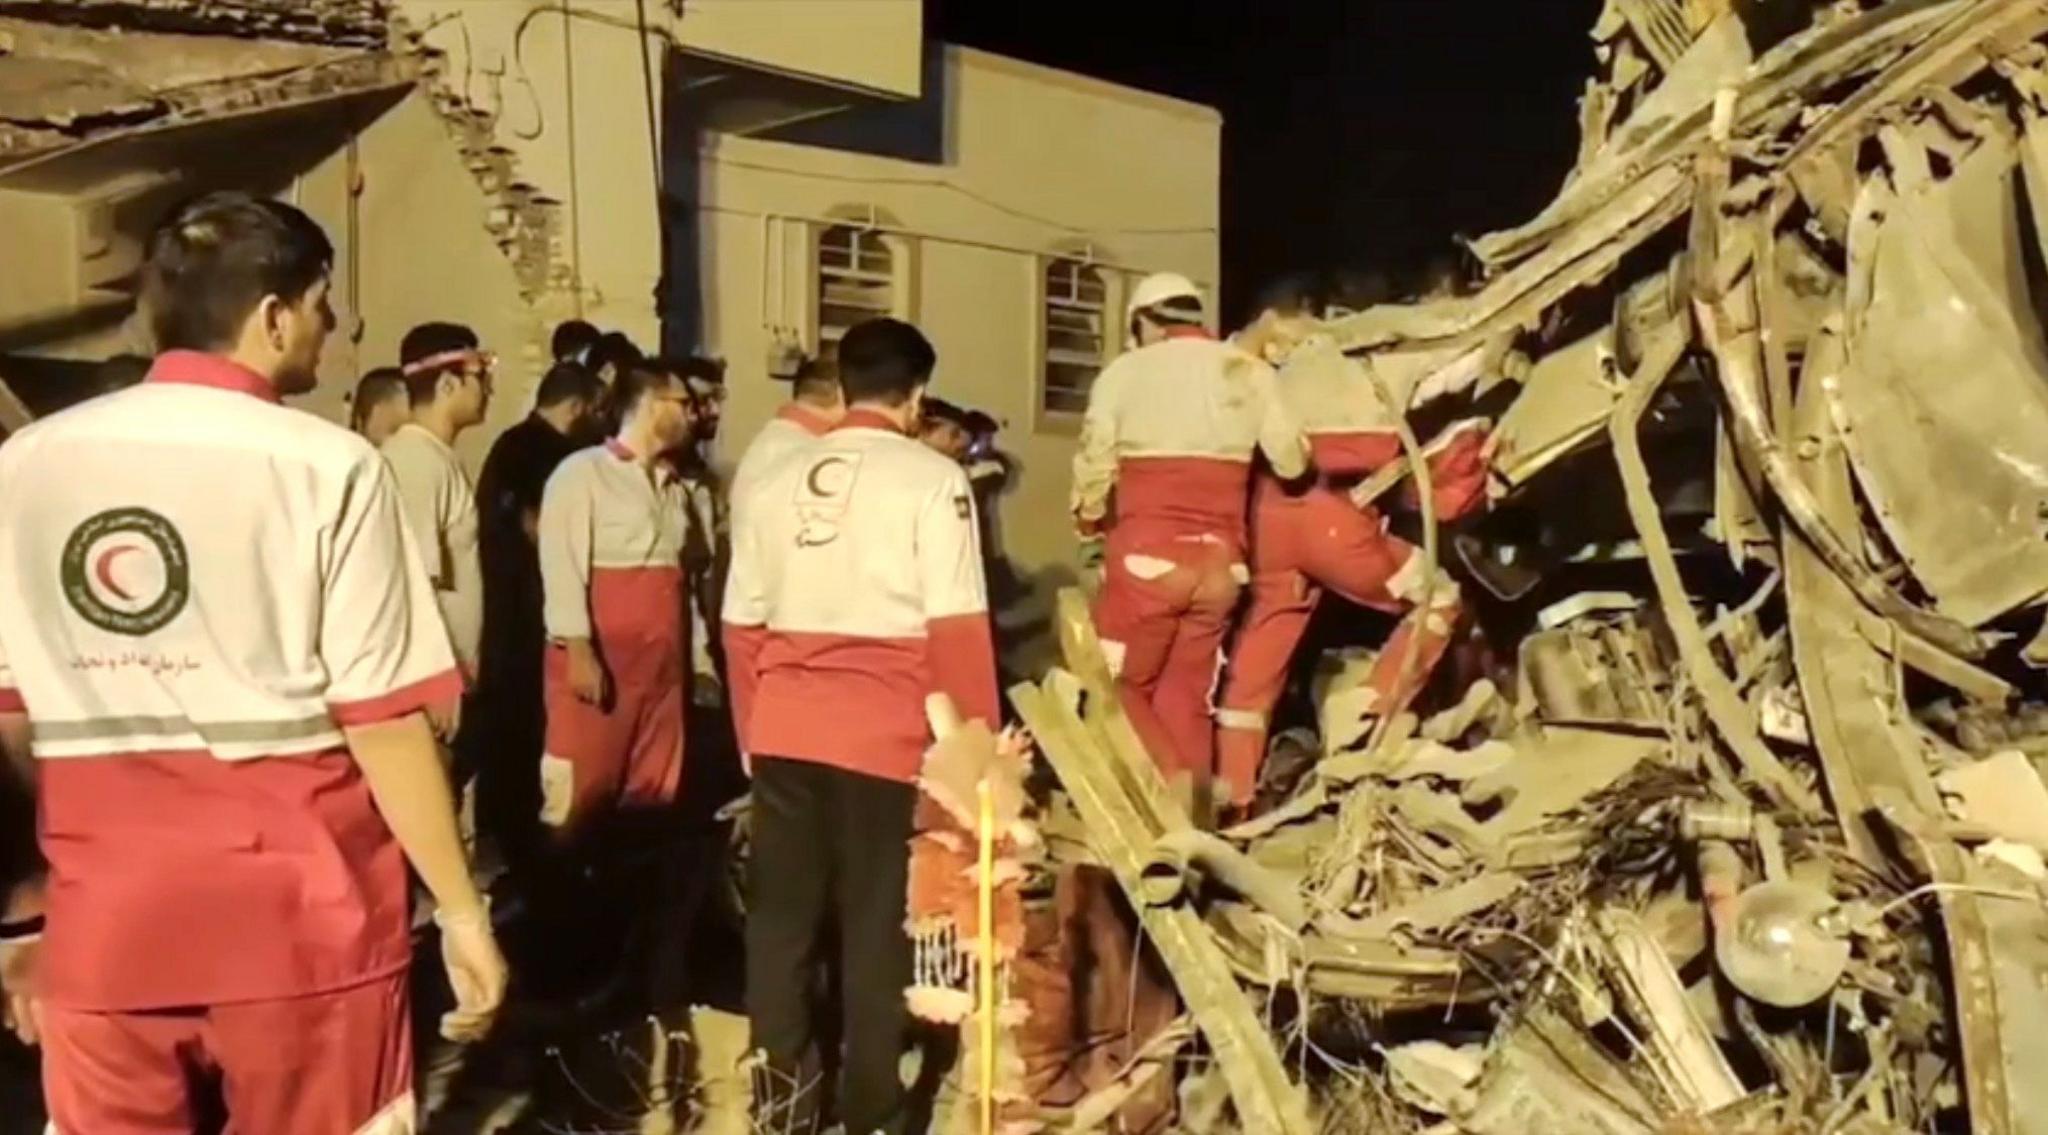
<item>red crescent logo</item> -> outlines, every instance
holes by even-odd
[[[125,602],[134,602],[136,597],[125,590],[113,578],[112,571],[120,556],[125,553],[140,552],[140,548],[134,545],[117,545],[102,552],[94,561],[94,576],[104,589]]]
[[[807,487],[812,494],[821,497],[830,497],[837,491],[837,487],[827,489],[821,485],[821,478],[827,470],[847,463],[843,457],[828,457],[816,463],[809,472],[806,479]]]

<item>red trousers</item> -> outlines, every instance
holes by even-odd
[[[607,704],[594,706],[580,701],[568,686],[566,649],[551,647],[544,666],[544,696],[547,715],[545,753],[542,761],[543,821],[557,830],[578,827],[593,816],[621,807],[672,803],[680,782],[683,757],[686,634],[682,620],[683,578],[679,568],[594,572],[591,591],[596,647],[612,682]]]
[[[1127,715],[1164,773],[1187,772],[1197,784],[1207,783],[1214,771],[1214,728],[1210,706],[1226,632],[1246,576],[1236,544],[1213,535],[1141,535],[1119,527],[1109,538],[1094,619]]]
[[[195,1107],[195,1087],[218,1080],[228,1116],[223,1135],[405,1135],[415,1131],[412,1057],[406,976],[402,973],[341,991],[292,999],[148,1012],[100,1013],[42,1007],[42,1078],[53,1131],[65,1135],[191,1135],[208,1117]]]
[[[1320,487],[1292,497],[1270,480],[1261,480],[1254,492],[1252,523],[1252,598],[1231,652],[1218,713],[1219,775],[1227,781],[1234,804],[1250,802],[1265,753],[1270,714],[1283,692],[1292,657],[1325,588],[1367,608],[1406,616],[1379,655],[1368,681],[1379,713],[1395,712],[1422,685],[1447,648],[1458,611],[1458,590],[1450,580],[1438,578],[1427,610],[1411,610],[1423,574],[1420,549],[1388,533],[1377,511],[1357,507],[1341,491]],[[1418,634],[1422,637],[1402,682],[1403,661]]]

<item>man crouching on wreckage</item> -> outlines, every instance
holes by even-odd
[[[1037,1103],[1078,1102],[1046,1122],[1070,1129],[1145,1129],[1177,1102],[1184,1131],[1270,1135],[2048,1135],[2048,633],[2048,328],[2048,4],[2040,0],[1907,0],[1764,4],[1611,0],[1595,29],[1602,65],[1582,101],[1579,159],[1556,200],[1524,225],[1471,242],[1484,284],[1471,295],[1363,310],[1318,325],[1389,408],[1389,428],[1472,365],[1483,404],[1500,399],[1485,515],[1449,537],[1474,623],[1499,663],[1483,676],[1446,673],[1410,704],[1326,695],[1314,767],[1252,819],[1213,833],[1160,772],[1203,772],[1145,735],[1143,690],[1119,692],[1110,645],[1145,623],[1102,603],[1061,596],[1062,667],[1009,695],[1062,786],[1038,820],[1060,868],[1056,918],[1034,922],[1006,989],[1034,1011],[1015,1037]],[[1312,346],[1272,375],[1251,338],[1174,352],[1231,364],[1272,395],[1237,399],[1229,449],[1162,440],[1155,453],[1237,464],[1235,489],[1252,484],[1252,437],[1284,477],[1331,398],[1293,407],[1288,380],[1311,375]],[[1195,501],[1219,542],[1190,541],[1210,656],[1261,547],[1215,506],[1231,491]],[[1189,380],[1128,408],[1135,437],[1155,403],[1192,414],[1204,397]],[[1425,512],[1442,503],[1417,429],[1401,441]],[[1139,573],[1172,582],[1183,557],[1137,548]],[[1124,900],[1143,926],[1146,968],[1132,964]],[[1189,649],[1177,678],[1202,685]],[[1120,458],[1103,479],[1129,489]]]
[[[1136,345],[1095,383],[1075,471],[1075,512],[1085,537],[1108,531],[1104,578],[1093,617],[1128,717],[1182,806],[1206,814],[1211,796],[1241,817],[1249,806],[1264,753],[1267,715],[1281,696],[1291,658],[1323,588],[1376,610],[1406,614],[1360,691],[1369,718],[1397,712],[1440,659],[1458,615],[1458,589],[1421,566],[1423,550],[1392,534],[1373,502],[1409,471],[1395,417],[1367,370],[1318,341],[1301,342],[1319,308],[1301,287],[1277,287],[1252,323],[1227,342],[1207,335],[1200,292],[1182,277],[1162,275],[1143,281],[1134,292],[1129,330]],[[1011,987],[1029,1013],[1016,1038],[1026,1093],[1042,1105],[1071,1106],[1087,1092],[1107,1088],[1173,1022],[1177,1001],[1158,961],[1143,949],[1113,875],[1099,866],[1069,863],[1059,868],[1051,909],[1032,911]],[[1437,518],[1455,518],[1484,500],[1485,422],[1466,418],[1445,429],[1424,453]],[[1174,1112],[1172,1078],[1156,1075],[1116,1112],[1124,1132],[1161,1131]],[[1222,709],[1206,710],[1231,624],[1238,623]],[[1470,383],[1478,369],[1467,360],[1438,379],[1431,397]],[[1252,601],[1239,622],[1239,597],[1249,578]],[[1102,523],[1113,490],[1116,519]]]

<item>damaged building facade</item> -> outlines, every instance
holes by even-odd
[[[792,368],[866,315],[915,319],[940,349],[939,394],[999,418],[1018,475],[1002,498],[1004,550],[1047,610],[1073,556],[1064,516],[1066,477],[1087,379],[1121,348],[1114,316],[1135,279],[1168,268],[1212,284],[1217,279],[1220,117],[1208,108],[926,39],[922,0],[688,2],[616,0],[12,0],[0,3],[0,222],[10,266],[0,285],[0,429],[92,394],[92,361],[146,348],[132,313],[132,288],[146,234],[170,203],[209,187],[238,187],[284,196],[319,220],[337,246],[334,298],[340,320],[317,391],[297,404],[340,421],[356,377],[394,359],[405,330],[430,318],[468,323],[502,356],[490,420],[458,445],[471,463],[530,409],[555,322],[578,316],[644,346],[725,359],[729,394],[722,448],[728,462],[786,397]],[[1033,129],[1052,114],[1064,130]]]
[[[2021,0],[1941,0],[1783,5],[1611,0],[1594,30],[1600,69],[1581,102],[1584,145],[1565,187],[1539,217],[1471,244],[1482,281],[1466,295],[1335,315],[1290,366],[1345,367],[1411,420],[1410,456],[1443,403],[1497,420],[1492,510],[1477,521],[1424,526],[1439,582],[1456,577],[1478,617],[1412,713],[1366,719],[1355,694],[1371,658],[1345,648],[1314,658],[1292,729],[1275,739],[1262,813],[1238,826],[1208,831],[1152,762],[1122,713],[1079,593],[1062,608],[1063,666],[1011,695],[1064,789],[1041,819],[1055,859],[1092,861],[1115,874],[1187,1013],[1076,1109],[1099,1119],[1158,1076],[1174,1077],[1186,1130],[1642,1135],[1672,1131],[2048,1132],[2047,794],[2042,779],[2048,490],[2048,307],[2048,6]]]

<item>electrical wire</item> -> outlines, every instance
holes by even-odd
[[[1956,893],[2040,904],[2044,901],[2041,895],[1958,883],[1930,882],[1906,892],[1876,910],[1875,918],[1882,919],[1897,909],[1921,898],[1944,893]]]
[[[637,52],[641,65],[648,133],[656,200],[662,200],[664,176],[659,127],[659,119],[652,65],[648,55],[648,41],[651,37],[645,0],[635,0],[638,42]]]

